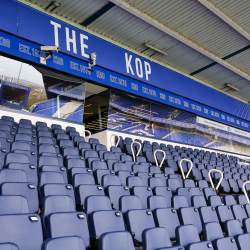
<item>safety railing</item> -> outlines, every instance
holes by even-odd
[[[85,138],[86,140],[86,137],[85,133],[88,133],[88,137],[86,141],[90,141],[89,140],[91,137],[91,132],[89,130],[85,130],[84,132]]]
[[[246,184],[250,184],[250,181],[245,181],[247,182],[244,182],[242,187],[243,191],[249,205],[250,202],[247,192],[245,188]]]
[[[156,166],[160,167],[160,169],[165,159],[166,153],[162,150],[158,149],[154,151],[154,157],[156,164]],[[163,157],[161,161],[160,166],[156,157],[156,153],[158,152],[162,152],[163,153]]]
[[[131,149],[133,157],[133,161],[135,162],[135,157],[138,156],[141,150],[141,144],[139,142],[135,141],[134,140],[131,144]],[[136,155],[135,155],[133,147],[134,144],[139,144],[140,147],[139,150]]]
[[[223,179],[223,175],[222,171],[221,171],[217,169],[212,169],[208,172],[208,176],[212,187],[217,191]],[[214,185],[211,175],[211,172],[214,172],[212,171],[220,173],[221,175],[220,179],[216,187],[216,188],[215,189]]]
[[[193,167],[193,162],[191,160],[187,159],[185,159],[185,158],[181,160],[180,163],[180,167],[182,175],[183,180],[187,178],[188,178],[189,174],[190,174]],[[188,171],[186,177],[185,174],[182,167],[182,162],[183,162],[186,161],[190,163],[191,165],[190,169]]]
[[[120,141],[120,137],[116,134],[112,134],[110,138],[111,145],[112,147],[112,139],[115,135],[115,138],[117,135],[118,139],[118,140],[116,144],[115,145],[116,148],[118,146]],[[114,141],[115,141],[115,140],[114,139]]]

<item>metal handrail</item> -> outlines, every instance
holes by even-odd
[[[133,141],[131,144],[131,149],[133,157],[133,161],[135,162],[135,156],[138,156],[141,150],[141,148],[142,148],[140,143],[136,141]],[[134,143],[139,144],[140,147],[139,150],[136,155],[134,153],[133,144],[136,144]]]
[[[165,151],[158,149],[154,151],[154,157],[156,164],[156,166],[160,167],[160,169],[165,159],[166,154]],[[162,159],[161,164],[160,162],[160,166],[156,157],[156,152],[162,152],[164,156]]]
[[[89,135],[88,140],[88,142],[91,137],[91,132],[89,130],[85,130],[84,133],[85,135],[86,131]],[[85,137],[86,139],[86,136]]]
[[[112,147],[112,140],[111,140],[113,136],[117,136],[118,137],[118,141],[115,145],[116,148],[118,146],[120,141],[120,137],[116,134],[112,134],[110,138],[111,145]]]
[[[208,173],[209,179],[211,184],[213,188],[215,188],[215,190],[219,190],[218,189],[223,179],[223,175],[222,171],[221,171],[217,169],[211,169]],[[221,177],[218,184],[217,183],[216,189],[214,186],[214,184],[211,177],[211,172],[213,172],[213,171],[217,172],[221,174]]]
[[[250,181],[245,181],[247,182],[244,182],[242,187],[243,191],[249,205],[250,201],[248,195],[245,189],[246,184],[250,184]]]
[[[180,163],[180,167],[183,179],[189,178],[188,177],[192,169],[194,164],[193,163],[191,160],[187,159],[186,160],[185,158],[181,160]],[[186,178],[182,167],[182,163],[183,161],[187,161],[187,162],[191,163],[191,166],[188,172],[187,173]]]

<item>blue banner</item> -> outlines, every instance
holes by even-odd
[[[98,66],[94,66],[94,71],[88,71],[88,63],[84,61],[62,53],[52,54],[52,58],[47,61],[47,66],[61,71],[100,83],[105,85],[147,98],[181,109],[212,119],[249,131],[250,129],[250,123],[244,120],[209,107],[194,101],[179,96],[144,83],[108,70]],[[40,64],[40,57],[44,55],[40,50],[40,46],[36,44],[17,37],[0,31],[0,40],[4,40],[6,44],[0,44],[0,51],[32,62]]]

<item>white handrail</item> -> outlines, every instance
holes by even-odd
[[[133,161],[135,162],[135,156],[133,146],[133,144],[137,143],[135,144],[139,144],[140,147],[138,152],[137,152],[136,156],[138,156],[141,150],[141,144],[139,142],[135,141],[134,140],[131,144],[131,149],[133,157]]]
[[[120,137],[116,134],[112,134],[110,138],[111,145],[112,147],[112,138],[113,136],[117,136],[118,137],[118,141],[115,145],[116,148],[118,146],[120,141]]]
[[[183,179],[189,178],[188,177],[193,167],[193,162],[191,160],[187,159],[185,159],[185,158],[181,160],[180,163],[180,167]],[[186,178],[182,167],[182,163],[183,161],[187,161],[187,162],[191,163],[191,166],[188,172],[187,173]]]
[[[88,140],[88,142],[91,137],[91,132],[89,130],[85,130],[84,133],[85,136],[86,131],[89,135]],[[87,138],[86,137],[86,136],[83,137]]]
[[[250,184],[250,181],[245,181],[247,182],[244,182],[242,187],[243,191],[249,205],[250,201],[248,195],[245,189],[246,184]]]
[[[154,157],[156,164],[156,166],[160,167],[160,169],[165,159],[166,154],[165,151],[158,149],[154,151]],[[164,156],[162,159],[161,164],[160,162],[160,166],[156,157],[156,152],[162,152]]]
[[[223,179],[223,175],[222,171],[221,171],[217,169],[211,169],[208,173],[209,179],[211,184],[213,188],[215,188],[215,190],[219,190],[218,189]],[[217,183],[216,189],[214,186],[211,176],[211,172],[213,172],[213,171],[217,172],[221,174],[221,177],[218,184]]]

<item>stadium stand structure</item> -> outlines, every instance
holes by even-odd
[[[33,125],[30,120],[22,119],[16,124],[16,132],[11,134],[5,126],[0,124],[2,141],[11,138],[9,147],[1,143],[0,160],[2,168],[0,172],[0,249],[41,250],[71,249],[76,250],[90,249],[97,250],[128,250],[143,249],[147,250],[168,249],[172,250],[189,249],[215,249],[220,250],[231,249],[248,250],[250,241],[249,233],[250,213],[248,198],[244,195],[243,184],[250,179],[249,161],[213,149],[213,152],[185,147],[181,144],[174,147],[168,144],[136,140],[136,145],[130,137],[123,138],[115,136],[116,146],[108,148],[93,137],[85,142],[85,138],[75,134],[75,127],[68,127],[64,131],[60,125],[54,124],[49,128],[43,121]],[[1,121],[15,122],[13,117],[2,116]],[[198,142],[208,143],[202,139],[193,137]],[[250,184],[246,184],[247,195],[250,191]],[[189,176],[185,176],[192,166]],[[155,153],[157,163],[154,157],[155,150],[161,150]],[[133,162],[133,153],[137,154]],[[219,185],[221,176],[223,181]],[[28,128],[21,130],[23,126]]]

